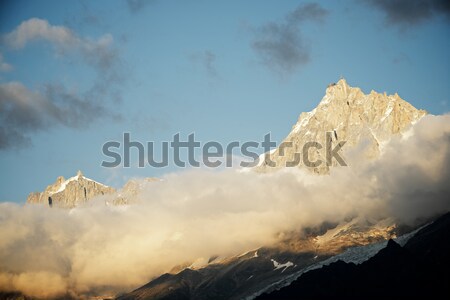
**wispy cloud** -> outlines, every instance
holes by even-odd
[[[405,53],[401,52],[392,59],[392,61],[394,64],[398,64],[402,63],[411,64],[412,62],[412,61],[409,56]]]
[[[0,104],[2,109],[0,115],[0,150],[22,147],[31,144],[30,134],[61,126],[72,128],[86,128],[95,120],[106,117],[120,118],[120,116],[113,113],[109,107],[111,100],[105,102],[106,98],[118,100],[120,96],[117,87],[123,80],[121,65],[121,60],[118,50],[114,47],[112,35],[106,34],[95,40],[77,35],[74,31],[64,26],[51,25],[47,20],[33,18],[23,22],[15,29],[2,37],[2,42],[9,51],[18,51],[36,41],[42,41],[50,43],[58,55],[64,57],[69,56],[78,58],[83,64],[92,68],[97,74],[96,79],[90,88],[84,91],[69,89],[59,82],[47,83],[35,90],[28,89],[23,83],[15,81],[0,84]]]
[[[1,122],[0,139],[0,149],[16,148],[31,145],[30,134],[36,132],[62,126],[81,129],[86,128],[95,120],[106,116],[120,118],[118,115],[113,115],[103,104],[92,101],[90,95],[80,95],[74,91],[70,91],[60,84],[48,84],[44,86],[41,91],[34,91],[30,90],[20,82],[9,82],[0,84],[0,118]]]
[[[401,29],[406,29],[410,26],[421,24],[437,16],[444,16],[450,22],[450,2],[446,0],[365,0],[366,3],[383,12],[385,16],[386,23],[389,25],[393,25],[401,27]]]
[[[140,11],[153,2],[155,1],[153,0],[127,0],[127,4],[129,9],[131,13],[136,13]]]
[[[196,63],[199,63],[205,70],[210,77],[218,77],[218,73],[215,64],[216,60],[216,56],[215,53],[210,50],[204,50],[206,51],[198,52],[194,53],[190,55],[191,60]]]
[[[5,62],[3,56],[1,52],[0,55],[0,72],[7,72],[13,69],[13,67],[9,64]]]
[[[301,25],[305,22],[309,21],[319,23],[324,21],[329,12],[317,3],[307,3],[299,6],[293,11],[286,15],[282,22],[270,22],[261,26],[255,30],[255,37],[252,43],[252,47],[259,56],[262,63],[271,69],[283,73],[290,73],[297,69],[310,61],[310,47],[305,42],[301,30]]]

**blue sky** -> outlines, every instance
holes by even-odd
[[[344,76],[350,85],[360,87],[366,93],[373,89],[380,92],[396,93],[415,106],[436,114],[448,113],[450,102],[450,21],[448,5],[441,1],[429,1],[426,6],[415,6],[419,1],[394,1],[392,6],[385,1],[332,1],[314,2],[292,1],[135,1],[2,1],[0,11],[0,86],[1,156],[0,201],[24,202],[29,192],[42,190],[60,175],[71,177],[80,169],[90,178],[118,187],[132,176],[158,176],[178,170],[174,167],[160,169],[150,168],[106,169],[101,167],[103,143],[110,140],[121,140],[122,132],[130,132],[133,139],[143,141],[168,141],[179,131],[183,140],[193,131],[199,141],[214,140],[224,144],[231,141],[260,141],[270,131],[274,140],[280,142],[289,132],[301,112],[313,109],[324,95],[326,86]]]

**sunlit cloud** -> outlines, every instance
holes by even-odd
[[[4,290],[20,290],[26,294],[44,297],[50,293],[54,295],[67,292],[76,295],[83,295],[120,292],[134,288],[171,269],[175,266],[196,261],[206,261],[213,255],[225,256],[234,255],[262,246],[275,245],[281,232],[301,232],[303,228],[319,226],[324,222],[338,222],[355,217],[373,220],[393,219],[399,224],[412,225],[450,209],[449,195],[450,165],[450,115],[423,117],[406,137],[393,138],[379,159],[371,161],[359,160],[357,154],[349,163],[351,167],[333,169],[329,176],[316,176],[298,169],[289,168],[275,173],[261,174],[230,169],[217,172],[197,170],[168,174],[159,181],[145,182],[134,200],[135,204],[126,206],[104,206],[105,197],[95,200],[91,205],[70,210],[52,209],[38,205],[1,204],[0,217],[0,279]],[[46,281],[51,283],[44,292],[37,283]]]

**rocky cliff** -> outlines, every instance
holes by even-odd
[[[326,94],[315,109],[309,112],[305,112],[300,115],[297,123],[293,126],[292,130],[283,142],[286,147],[281,146],[265,154],[266,158],[262,154],[259,165],[255,169],[261,172],[265,172],[285,167],[287,162],[297,161],[295,153],[302,154],[303,146],[309,142],[317,142],[323,145],[322,149],[313,148],[309,149],[309,161],[315,162],[319,159],[324,162],[318,166],[306,167],[302,158],[296,165],[319,174],[325,174],[329,172],[331,166],[337,166],[337,161],[333,160],[331,165],[326,165],[325,149],[327,138],[334,148],[339,142],[346,141],[340,153],[345,159],[345,152],[364,141],[365,153],[368,157],[377,157],[382,150],[383,144],[393,136],[405,132],[413,124],[426,114],[426,111],[417,109],[407,102],[400,98],[398,94],[390,95],[382,94],[372,91],[368,94],[364,94],[360,88],[349,86],[344,78],[335,83],[330,84],[326,90]],[[275,165],[271,167],[269,161],[273,161]]]
[[[50,185],[42,192],[35,192],[30,194],[27,199],[27,203],[36,204],[44,204],[53,207],[72,208],[88,201],[98,196],[103,195],[111,194],[116,192],[114,188],[105,185],[88,178],[84,177],[80,170],[77,175],[66,180],[65,178],[61,176],[57,178],[56,182],[54,184]]]

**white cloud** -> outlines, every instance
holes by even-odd
[[[59,45],[66,46],[76,45],[79,41],[78,39],[71,30],[63,26],[53,26],[49,24],[47,20],[33,18],[23,22],[13,31],[5,36],[5,41],[8,46],[18,49],[25,47],[27,43],[36,40],[43,39]]]
[[[111,46],[113,43],[113,36],[110,34],[106,34],[95,40],[78,36],[74,31],[64,26],[51,25],[47,20],[37,18],[33,18],[23,22],[11,32],[4,36],[4,43],[12,49],[19,49],[23,48],[32,42],[41,40],[49,42],[56,47],[57,52],[64,54],[69,51],[78,51],[84,58],[87,63],[104,70],[109,68],[114,64],[113,60],[117,54]]]

